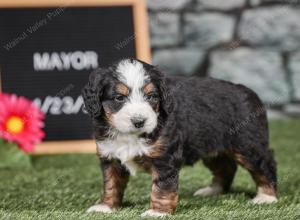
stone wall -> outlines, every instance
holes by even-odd
[[[170,74],[209,76],[243,84],[256,91],[269,108],[270,117],[281,117],[300,116],[300,0],[189,0],[148,0],[150,20],[151,41],[153,56],[153,63]]]

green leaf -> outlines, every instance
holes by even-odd
[[[5,142],[4,140],[0,139],[0,169],[7,168],[19,168],[26,169],[31,168],[31,160],[29,155],[24,152],[14,143]]]

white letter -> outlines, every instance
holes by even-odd
[[[34,66],[34,70],[36,71],[45,70],[49,69],[47,67],[47,65],[49,61],[49,54],[47,53],[43,53],[41,57],[40,53],[34,53],[33,58]]]
[[[88,69],[91,68],[95,69],[98,68],[98,54],[96,52],[92,51],[86,51],[86,56],[87,64],[86,68]]]
[[[79,96],[76,101],[73,107],[72,111],[74,114],[78,114],[78,113],[82,107],[84,102],[83,103],[83,99],[82,96]]]
[[[72,53],[69,53],[61,52],[60,56],[61,55],[62,62],[63,60],[63,65],[65,70],[69,70],[70,68],[70,54]]]
[[[51,104],[52,104],[53,100],[53,98],[49,96],[48,95],[45,99],[45,100],[42,106],[41,111],[45,113],[46,115],[48,111]]]
[[[83,53],[81,51],[78,51],[74,52],[71,56],[71,62],[74,69],[79,70],[80,70],[84,69],[86,61],[85,62],[85,57]]]
[[[63,68],[63,66],[59,56],[58,53],[54,52],[55,53],[52,53],[49,65],[50,68],[49,69],[53,70],[55,68],[59,69],[57,70],[62,70]]]
[[[72,114],[72,110],[74,103],[73,98],[69,96],[67,96],[63,98],[63,101],[64,105],[62,109],[63,112],[68,115]]]
[[[60,98],[56,97],[54,97],[53,101],[53,105],[52,105],[50,110],[49,112],[54,115],[60,115],[61,113],[62,100]]]
[[[39,98],[35,98],[33,102],[33,104],[40,108],[41,108],[41,99]]]

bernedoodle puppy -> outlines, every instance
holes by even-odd
[[[104,190],[100,203],[89,208],[87,212],[97,212],[110,213],[116,210],[121,206],[123,194],[130,176],[135,174],[137,170],[143,170],[149,172],[152,176],[152,185],[150,209],[141,216],[164,216],[174,212],[178,202],[178,180],[180,168],[184,165],[191,165],[202,159],[206,167],[212,172],[213,177],[212,184],[195,192],[194,196],[210,196],[228,192],[239,164],[250,172],[257,187],[257,194],[252,201],[256,203],[269,203],[276,202],[276,164],[269,146],[268,137],[268,127],[265,109],[258,97],[254,92],[244,86],[211,78],[187,77],[176,77],[166,76],[155,67],[135,59],[124,59],[105,69],[98,69],[90,75],[89,82],[82,91],[86,109],[92,118],[95,131],[95,137],[103,174]]]

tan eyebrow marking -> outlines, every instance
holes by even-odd
[[[148,94],[154,91],[154,85],[151,83],[149,83],[143,88],[144,94]]]
[[[121,94],[125,96],[128,96],[129,94],[129,89],[126,85],[122,83],[118,83],[116,86],[116,91]]]

